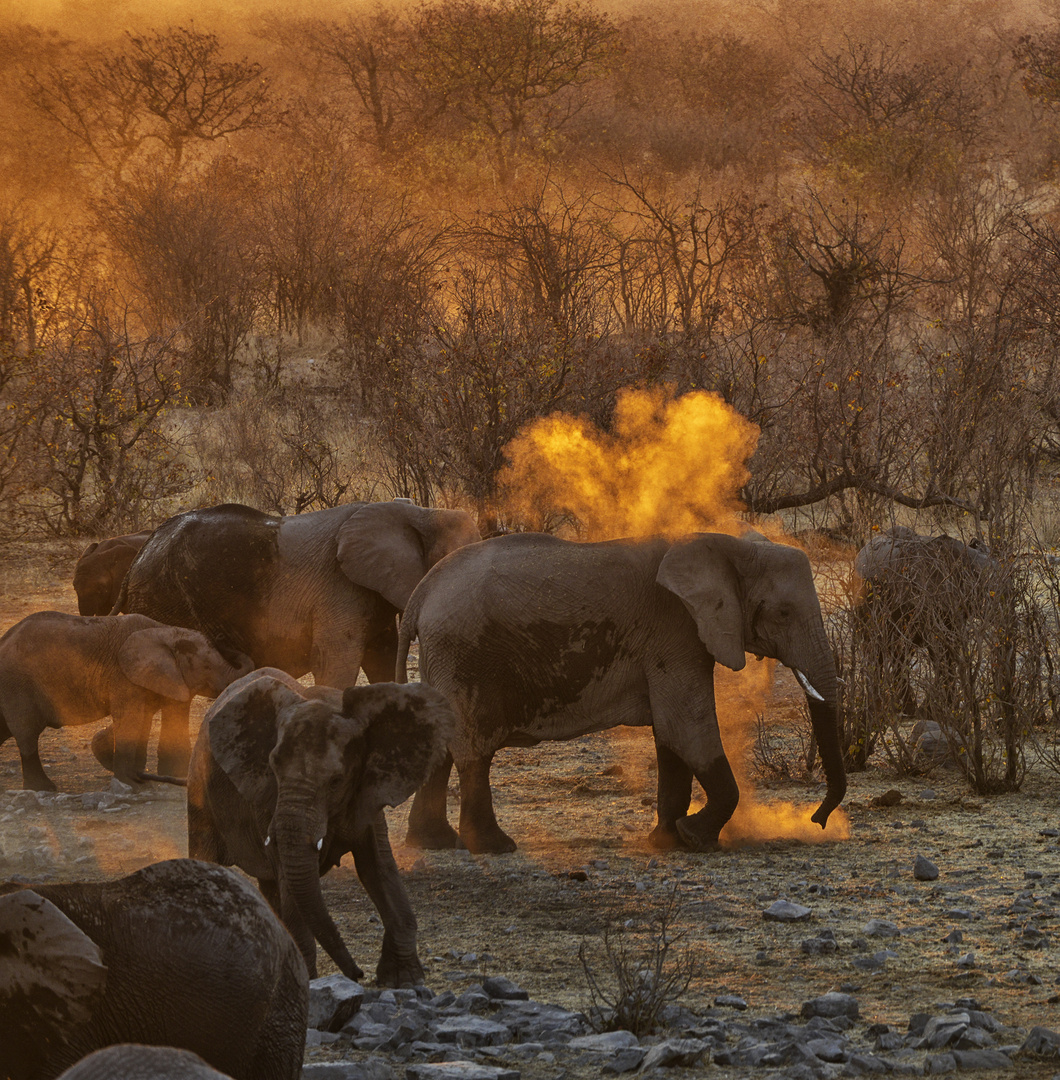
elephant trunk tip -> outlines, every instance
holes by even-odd
[[[845,794],[845,783],[841,790],[828,792],[817,809],[811,817],[811,821],[820,825],[822,829],[826,828],[827,822],[831,812],[839,806]]]

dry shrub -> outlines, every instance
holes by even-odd
[[[209,474],[208,498],[213,501],[238,501],[268,512],[283,514],[298,513],[374,497],[376,488],[369,448],[370,430],[351,416],[349,409],[302,383],[291,382],[267,391],[253,385],[233,397],[227,406],[205,416],[198,440],[204,465]]]
[[[676,884],[671,890],[661,908],[652,917],[646,941],[632,936],[629,927],[606,926],[603,932],[603,957],[598,968],[591,959],[584,939],[579,948],[579,958],[585,975],[593,1005],[589,1012],[589,1019],[597,1031],[627,1030],[640,1037],[655,1032],[661,1026],[664,1008],[676,1003],[699,973],[697,959],[685,948],[679,947],[686,934],[674,930],[679,908]]]

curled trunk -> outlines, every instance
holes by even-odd
[[[276,839],[284,884],[301,920],[324,950],[346,976],[356,981],[363,979],[364,974],[350,954],[324,902],[320,881],[319,858],[315,843],[307,834],[304,823],[309,815],[296,813],[285,817],[277,816]],[[289,927],[297,940],[301,940],[293,927]]]

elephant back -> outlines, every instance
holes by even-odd
[[[257,645],[258,629],[264,618],[264,607],[279,556],[280,519],[240,504],[227,504],[178,514],[157,528],[131,565],[114,611],[141,613],[162,622],[202,632],[220,650],[239,650],[260,664]]]

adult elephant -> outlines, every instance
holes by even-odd
[[[351,851],[359,878],[383,920],[384,935],[376,979],[385,986],[419,985],[425,975],[416,950],[416,920],[390,848],[383,808],[405,801],[443,759],[455,718],[443,695],[428,687],[390,683],[347,688],[344,692],[323,685],[307,689],[278,669],[262,669],[232,684],[206,714],[193,752],[188,787],[189,855],[237,866],[254,877],[300,947],[311,975],[316,973],[316,940],[347,976],[359,981],[364,974],[352,958],[325,906],[319,878]]]
[[[196,1054],[171,1047],[148,1046],[140,1044],[118,1044],[94,1052],[61,1074],[59,1080],[151,1080],[226,1080],[225,1075],[212,1068]]]
[[[0,1075],[11,1080],[49,1080],[94,1051],[116,1044],[134,1042],[185,1049],[236,1080],[296,1080],[301,1070],[308,1011],[308,976],[300,951],[257,890],[237,874],[222,867],[192,860],[169,860],[113,882],[14,886],[0,900]]]
[[[920,708],[914,672],[918,650],[927,658],[931,678],[946,680],[955,664],[954,648],[973,622],[998,623],[1004,605],[1011,604],[1013,587],[1010,572],[979,543],[968,544],[947,535],[928,536],[900,526],[874,536],[855,556],[854,568],[861,582],[861,594],[857,604],[855,626],[862,639],[863,652],[880,670],[874,677],[894,688],[898,710],[908,715],[916,715]]]
[[[91,744],[98,759],[122,781],[133,785],[144,767],[152,717],[161,710],[162,724],[159,745],[159,772],[179,763],[181,738],[187,759],[187,710],[193,695],[216,697],[229,683],[247,673],[252,665],[247,657],[232,665],[198,632],[157,622],[144,616],[87,617],[58,612],[36,612],[13,626],[0,639],[0,744],[14,736],[20,752],[24,787],[39,790],[56,790],[41,764],[37,742],[43,729],[89,723],[111,715],[114,724],[98,733]],[[184,725],[173,727],[174,714]]]
[[[170,519],[156,529],[129,569],[113,612],[137,612],[163,622],[202,631],[221,651],[232,650],[251,656],[255,667],[276,667],[297,678],[312,671],[316,682],[340,688],[355,684],[361,667],[371,682],[392,680],[396,651],[396,617],[427,570],[453,550],[480,539],[474,520],[462,511],[424,508],[404,499],[377,503],[362,502],[280,518],[235,503],[190,511]]]
[[[398,675],[401,679],[410,640],[419,636],[421,678],[447,695],[459,718],[449,757],[418,793],[410,814],[408,843],[429,847],[453,846],[458,838],[446,820],[446,789],[453,760],[460,776],[459,838],[471,852],[510,852],[516,846],[496,822],[489,783],[490,763],[498,748],[573,737],[621,724],[653,726],[658,762],[658,822],[650,837],[656,848],[712,849],[738,802],[738,788],[720,739],[713,687],[714,661],[736,670],[744,668],[746,652],[777,658],[795,671],[804,689],[827,777],[827,794],[812,819],[823,827],[846,791],[837,727],[835,667],[807,557],[802,551],[778,544],[706,533],[671,542],[660,538],[577,544],[541,534],[519,534],[491,539],[452,555],[423,578],[406,608],[400,631]],[[708,803],[688,817],[693,775],[703,787]]]
[[[109,538],[89,545],[78,559],[73,576],[73,586],[78,599],[79,614],[87,616],[102,616],[110,613],[118,597],[123,579],[137,553],[150,536],[150,531]]]

